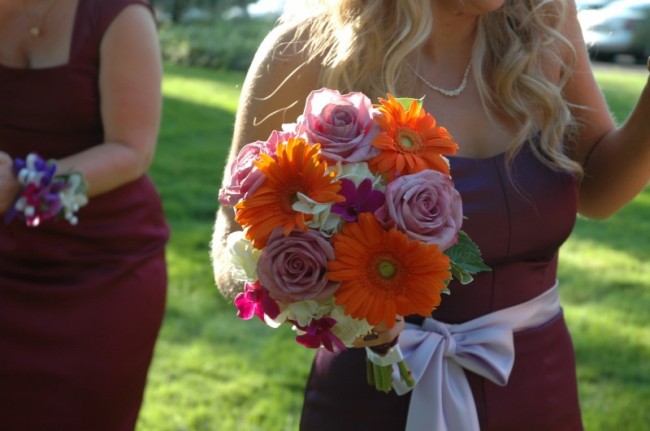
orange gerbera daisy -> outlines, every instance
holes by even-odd
[[[436,119],[425,111],[417,100],[412,100],[408,110],[389,93],[388,100],[379,99],[380,103],[377,107],[382,115],[374,117],[382,130],[371,144],[380,149],[381,153],[369,161],[369,165],[374,172],[387,174],[389,180],[399,175],[416,173],[425,169],[433,169],[449,175],[449,165],[442,155],[452,155],[456,153],[458,146],[449,133],[444,127],[436,126]]]
[[[303,138],[292,138],[278,144],[275,158],[265,154],[259,154],[260,159],[254,164],[266,177],[263,184],[248,198],[241,201],[235,206],[236,210],[235,220],[242,226],[247,228],[246,237],[259,249],[264,247],[273,229],[283,227],[286,236],[295,228],[307,231],[305,222],[311,220],[312,216],[293,210],[292,205],[297,199],[296,194],[300,192],[318,203],[341,202],[346,198],[336,193],[341,189],[340,181],[334,181],[335,173],[327,173],[327,164],[319,160],[320,144],[308,144]]]
[[[442,253],[435,244],[426,244],[415,240],[411,240],[403,233],[394,228],[384,231],[371,213],[361,213],[358,223],[346,223],[338,234],[332,236],[336,259],[328,263],[328,279],[342,283],[334,294],[337,304],[344,306],[345,312],[355,318],[367,320],[374,327],[383,321],[389,328],[393,326],[397,315],[419,314],[427,317],[440,304],[441,294],[451,276],[449,271],[450,263],[448,256]]]

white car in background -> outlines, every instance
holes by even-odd
[[[577,10],[579,11],[584,10],[588,10],[599,9],[616,0],[576,0]]]
[[[650,0],[616,0],[599,9],[584,9],[579,11],[578,15],[587,47],[594,58],[606,60],[612,59],[618,55],[630,55],[645,62],[650,54]]]

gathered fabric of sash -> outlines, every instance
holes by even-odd
[[[469,370],[501,386],[506,385],[514,363],[514,351],[513,332],[535,327],[547,322],[561,312],[556,282],[551,289],[527,302],[491,313],[461,324],[447,324],[427,317],[421,325],[408,324],[399,337],[399,346],[416,382],[414,388],[408,388],[394,372],[393,387],[400,396],[412,389],[406,431],[434,430],[439,431],[479,431],[479,425],[475,403],[464,370]]]

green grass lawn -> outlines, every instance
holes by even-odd
[[[258,321],[241,323],[235,316],[234,307],[223,300],[214,286],[208,254],[209,243],[221,176],[230,141],[242,74],[168,66],[165,71],[164,89],[165,107],[159,147],[152,174],[161,192],[172,231],[168,254],[170,280],[167,313],[157,347],[138,427],[138,431],[295,431],[297,427],[302,400],[302,390],[314,353],[296,344],[288,328],[272,330]],[[575,233],[563,248],[561,256],[561,290],[568,322],[572,330],[577,354],[581,401],[587,430],[642,430],[650,423],[650,333],[647,329],[650,304],[650,268],[648,244],[650,233],[650,189],[606,223],[579,219]],[[623,120],[644,83],[643,76],[611,71],[596,74],[617,117]]]

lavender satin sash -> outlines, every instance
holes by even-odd
[[[548,321],[560,312],[557,284],[546,292],[527,302],[495,312],[461,324],[447,324],[427,317],[421,326],[408,324],[399,339],[399,346],[416,382],[414,388],[407,388],[394,373],[393,386],[396,392],[401,395],[412,389],[406,431],[479,431],[479,426],[475,403],[463,369],[470,370],[502,386],[507,383],[514,361],[513,332],[538,326]]]

